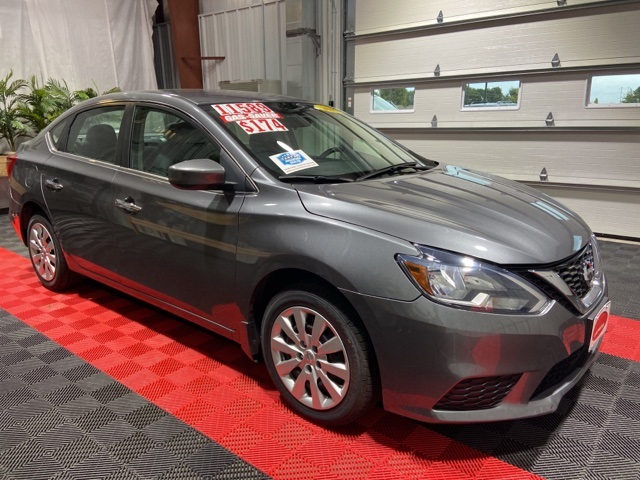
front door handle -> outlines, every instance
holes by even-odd
[[[124,210],[130,213],[136,213],[141,211],[142,207],[136,204],[133,198],[129,197],[124,198],[126,199],[115,199],[115,206]]]
[[[49,179],[45,180],[45,187],[53,191],[57,191],[62,190],[63,186],[56,177],[52,179]]]

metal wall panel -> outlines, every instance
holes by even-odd
[[[252,6],[261,5],[262,0],[200,0],[200,13],[204,14],[209,13],[225,11]]]
[[[247,81],[257,79],[280,79],[282,67],[281,53],[284,36],[284,0],[274,0],[247,6],[243,3],[238,7],[226,10],[201,14],[199,18],[200,26],[201,52],[202,56],[223,56],[225,60],[203,60],[203,79],[205,88],[217,89],[220,82],[239,81]]]
[[[177,67],[174,56],[170,25],[167,21],[166,23],[157,24],[153,26],[153,30],[152,39],[154,47],[154,65],[159,89],[174,89],[180,87],[179,77]]]

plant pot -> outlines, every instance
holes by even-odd
[[[0,177],[6,177],[7,175],[7,167],[6,169],[7,160],[9,153],[0,153]]]

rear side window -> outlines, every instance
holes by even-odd
[[[69,121],[65,120],[51,129],[49,133],[51,142],[56,150],[64,151],[64,146],[65,134],[67,130],[68,125]]]
[[[125,109],[125,105],[118,106],[100,107],[82,112],[76,116],[70,127],[68,140],[62,151],[113,164],[116,160],[116,149]]]

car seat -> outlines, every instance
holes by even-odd
[[[82,155],[95,159],[105,161],[111,163],[115,163],[115,156],[117,144],[117,135],[114,128],[110,125],[106,124],[97,124],[90,127],[87,131],[82,150]]]

